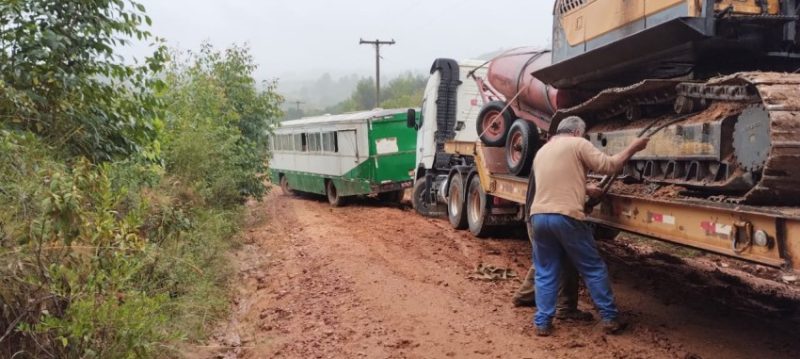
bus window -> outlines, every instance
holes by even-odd
[[[284,151],[293,151],[293,140],[292,142],[293,136],[291,135],[284,135],[284,139],[285,141],[284,146],[285,144]]]
[[[313,152],[317,152],[321,151],[320,137],[320,133],[310,133],[309,136],[309,150]]]
[[[334,132],[324,132],[322,135],[322,148],[324,152],[328,152],[333,153],[337,152],[336,150],[335,141],[335,137],[336,133]]]
[[[294,137],[294,148],[293,146],[294,151],[303,152],[304,150],[302,138],[302,134],[296,134],[292,137]]]

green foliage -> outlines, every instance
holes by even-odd
[[[161,70],[165,59],[165,51],[161,46],[142,65],[127,65],[113,53],[113,48],[127,44],[130,39],[146,40],[152,36],[139,28],[142,24],[150,22],[141,4],[132,0],[63,1],[59,0],[7,0],[0,3],[0,118],[9,127],[27,130],[42,136],[73,154],[85,156],[96,161],[105,161],[148,149],[156,139],[161,106],[154,92],[163,87],[163,82],[153,75]],[[154,158],[158,153],[147,153]]]
[[[149,357],[163,354],[163,343],[183,338],[200,339],[211,321],[222,316],[227,308],[226,283],[230,272],[224,254],[232,244],[227,239],[236,232],[239,209],[223,210],[216,203],[206,204],[178,181],[162,175],[157,166],[134,160],[98,165],[79,159],[71,166],[61,165],[46,144],[30,134],[0,131],[0,239],[0,303],[0,320],[0,357],[9,357],[17,353],[30,357],[76,358],[81,357]],[[147,183],[156,180],[155,187]]]
[[[74,166],[67,167],[52,160],[45,144],[32,137],[3,131],[0,140],[7,155],[0,158],[0,180],[4,184],[0,198],[0,220],[3,244],[0,250],[1,297],[4,304],[0,327],[9,328],[2,337],[15,351],[35,357],[103,357],[142,356],[152,351],[156,343],[167,338],[157,329],[167,321],[158,309],[167,296],[144,292],[133,278],[149,264],[143,259],[151,249],[146,238],[139,234],[140,221],[123,207],[126,191],[114,192],[108,176],[109,166],[96,166],[79,159]]]
[[[387,108],[410,108],[419,107],[422,102],[425,87],[427,83],[427,78],[420,75],[415,75],[407,73],[389,82],[388,86],[381,91],[382,102],[380,107]]]
[[[221,53],[206,45],[189,64],[176,64],[165,70],[165,50],[160,48],[141,65],[126,65],[112,51],[130,38],[151,38],[140,26],[150,21],[141,5],[131,0],[64,1],[56,0],[7,0],[0,3],[0,182],[0,357],[37,358],[134,358],[171,356],[177,352],[167,349],[176,342],[203,338],[209,324],[226,313],[229,270],[226,253],[237,230],[244,198],[260,198],[266,191],[262,182],[270,126],[281,114],[274,83],[256,84],[252,76],[255,66],[247,48],[233,47]]]
[[[174,57],[178,59],[187,58],[185,62],[176,63],[169,71],[167,76],[168,90],[165,95],[168,106],[164,147],[164,155],[168,170],[182,175],[203,198],[226,205],[234,205],[249,197],[261,198],[267,189],[263,184],[267,154],[267,136],[276,120],[282,116],[279,106],[283,99],[275,91],[275,82],[264,83],[261,89],[257,88],[252,74],[256,67],[247,48],[235,46],[223,52],[215,50],[208,44],[204,44],[200,53]]]
[[[420,106],[427,81],[427,77],[407,73],[392,80],[385,86],[381,87],[381,108],[411,108]],[[339,113],[357,111],[369,110],[375,107],[375,84],[373,78],[367,78],[359,81],[350,98],[332,107],[325,109],[325,113]]]

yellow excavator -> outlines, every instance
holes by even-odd
[[[558,110],[548,119],[551,131],[565,116],[578,115],[587,121],[591,143],[610,154],[616,152],[646,127],[661,124],[670,124],[652,138],[648,149],[634,157],[619,178],[629,182],[646,182],[683,187],[691,195],[705,199],[755,205],[800,205],[800,74],[800,48],[797,34],[800,0],[556,0],[554,10],[552,64],[534,72],[533,76],[572,98],[578,105]]]
[[[484,104],[475,124],[480,141],[447,141],[443,148],[453,166],[443,189],[451,222],[456,229],[466,225],[475,236],[485,235],[490,227],[524,220],[532,193],[526,165],[563,119],[576,114],[587,122],[589,140],[598,148],[610,154],[620,152],[635,136],[651,136],[649,147],[632,158],[618,177],[607,177],[610,190],[599,203],[590,203],[588,219],[602,229],[623,230],[787,270],[786,280],[796,280],[800,265],[800,74],[800,48],[797,37],[799,0],[556,0],[554,10],[552,50],[521,48],[503,53],[490,61],[484,75],[473,74]]]

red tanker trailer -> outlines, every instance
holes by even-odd
[[[551,55],[549,50],[539,50],[528,47],[522,47],[504,52],[488,62],[488,71],[485,79],[472,74],[481,92],[484,105],[476,122],[476,129],[483,143],[492,147],[506,147],[506,159],[510,172],[516,175],[525,176],[529,173],[533,153],[539,146],[540,133],[544,133],[549,129],[551,116],[560,108],[565,108],[573,104],[565,94],[533,77],[533,72],[551,65]]]

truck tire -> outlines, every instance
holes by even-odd
[[[524,177],[529,174],[536,149],[539,147],[539,140],[535,125],[532,123],[523,119],[517,119],[510,128],[506,145],[505,156],[509,172],[517,176]]]
[[[400,203],[402,200],[404,194],[404,190],[396,190],[398,191],[382,192],[378,194],[378,200],[382,202],[389,203]]]
[[[340,196],[333,182],[329,180],[326,184],[326,194],[329,204],[333,207],[339,207],[344,204],[344,200],[342,196]]]
[[[479,136],[483,143],[491,147],[502,147],[505,145],[509,129],[514,121],[515,117],[510,109],[506,109],[506,104],[501,101],[492,101],[483,106],[476,121],[476,129]]]
[[[425,191],[425,180],[422,178],[417,180],[413,188],[412,197],[412,205],[419,214],[426,217],[439,217],[443,212],[442,206],[436,203],[429,203],[427,191]]]
[[[447,207],[448,217],[451,224],[454,229],[461,230],[468,228],[465,204],[466,204],[465,197],[464,179],[462,175],[458,173],[456,173],[449,182]]]
[[[281,175],[280,178],[280,186],[282,191],[284,195],[292,196],[294,193],[293,191],[289,185],[287,177],[285,175]]]
[[[469,182],[467,197],[466,211],[468,223],[468,227],[471,233],[477,237],[481,238],[489,236],[489,229],[487,225],[487,219],[490,215],[490,196],[485,193],[481,187],[479,178],[476,174]]]

